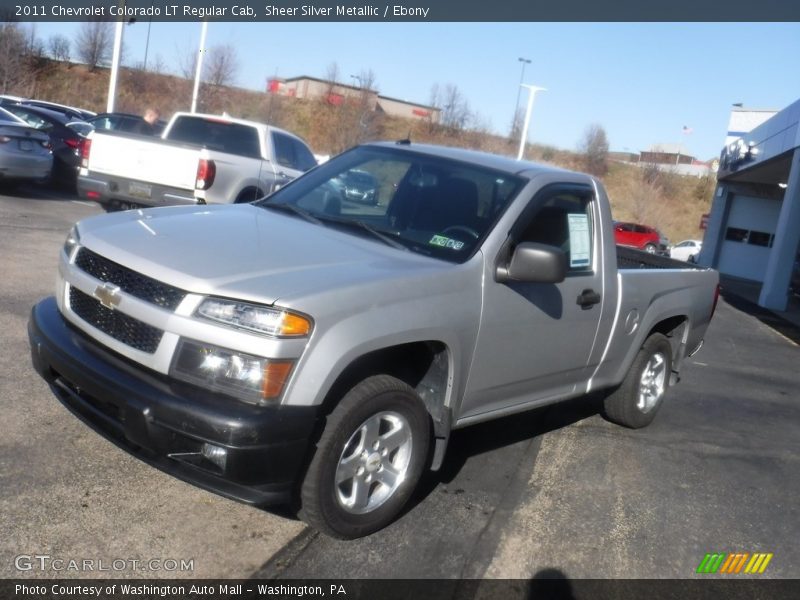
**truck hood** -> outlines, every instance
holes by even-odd
[[[174,207],[129,211],[89,218],[78,224],[82,244],[93,251],[131,269],[193,293],[223,296],[272,305],[284,296],[293,298],[337,287],[369,282],[377,283],[410,270],[427,278],[447,268],[447,263],[390,247],[378,241],[304,221],[300,218],[248,205],[207,207]]]

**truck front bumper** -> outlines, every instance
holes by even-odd
[[[65,406],[90,427],[123,449],[151,465],[193,484],[232,499],[259,506],[289,502],[311,446],[317,417],[315,407],[251,406],[226,396],[181,383],[142,368],[104,349],[67,323],[58,310],[55,299],[50,296],[34,306],[28,326],[33,365]]]

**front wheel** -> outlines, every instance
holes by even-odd
[[[647,244],[644,249],[646,253],[655,254],[656,250],[656,246],[652,244]]]
[[[672,348],[667,337],[659,333],[654,333],[647,338],[634,360],[628,373],[620,386],[604,399],[604,414],[611,421],[630,428],[641,428],[650,424],[661,405],[669,385],[672,362]]]
[[[430,425],[427,410],[414,390],[398,379],[385,375],[368,377],[351,389],[329,416],[301,487],[301,516],[308,524],[333,537],[347,539],[368,535],[388,525],[405,505],[422,473],[427,458],[430,440]]]

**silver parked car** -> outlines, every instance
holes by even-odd
[[[48,134],[30,126],[14,115],[4,109],[0,108],[0,182],[43,181],[48,179],[52,169],[53,159],[52,148]]]

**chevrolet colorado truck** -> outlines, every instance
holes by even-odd
[[[203,204],[248,202],[264,196],[316,165],[316,161],[304,141],[289,132],[260,123],[224,116],[178,112],[171,119],[160,138],[127,132],[96,129],[88,135],[81,145],[78,193],[81,197],[99,202],[109,209],[121,209],[188,204]]]
[[[591,176],[475,152],[403,142],[360,145],[298,178],[265,199],[245,205],[176,207],[126,211],[82,220],[70,231],[60,256],[55,294],[35,305],[28,325],[33,364],[62,403],[84,422],[132,454],[177,477],[230,498],[258,505],[293,503],[308,523],[334,537],[355,538],[381,529],[398,515],[425,468],[440,468],[452,430],[602,390],[606,417],[634,429],[651,423],[686,359],[700,348],[718,298],[718,273],[615,245],[609,202],[601,184]],[[345,200],[339,186],[350,172],[369,173],[375,180],[377,204]]]

